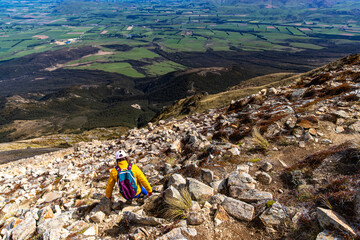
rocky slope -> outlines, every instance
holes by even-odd
[[[0,170],[1,235],[4,239],[209,239],[359,239],[360,221],[360,152],[359,146],[360,102],[360,55],[352,55],[329,65],[298,77],[291,86],[265,89],[256,94],[236,100],[228,107],[190,115],[184,118],[163,120],[142,129],[133,129],[127,134],[114,141],[95,141],[79,144],[73,148],[1,165]],[[127,204],[115,188],[112,203],[103,197],[109,171],[114,165],[114,154],[119,149],[125,149],[130,153],[132,161],[141,168],[154,188],[154,194],[150,197]],[[171,210],[177,199],[181,201],[181,209]]]

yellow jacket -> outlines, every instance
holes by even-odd
[[[148,193],[152,193],[152,189],[147,179],[141,170],[134,164],[132,166],[132,171],[135,177],[137,186],[137,191],[136,195],[137,195],[141,192],[142,186],[145,188]],[[107,186],[105,192],[105,196],[111,200],[113,188],[115,184],[117,181],[117,177],[118,173],[116,169],[114,167],[111,171]],[[119,161],[118,166],[122,169],[127,169],[129,165],[127,161]]]

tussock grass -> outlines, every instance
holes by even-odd
[[[268,150],[267,149],[269,145],[269,142],[262,136],[257,128],[253,128],[252,136],[255,142],[257,143],[258,147],[264,150]]]
[[[192,202],[190,194],[187,188],[183,187],[179,189],[179,190],[181,197],[179,198],[173,198],[173,197],[165,199],[165,203],[166,205],[164,209],[163,216],[168,219],[175,220],[180,219],[184,219],[186,218],[189,211],[192,206]]]

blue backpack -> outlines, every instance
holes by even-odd
[[[118,171],[117,181],[121,195],[126,199],[129,200],[133,199],[136,195],[137,190],[137,186],[135,177],[132,171],[131,172],[132,167],[131,163],[128,168],[123,170],[122,171],[118,165],[114,168]]]

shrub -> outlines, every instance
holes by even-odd
[[[164,209],[164,217],[173,220],[181,219],[185,219],[186,218],[188,213],[192,206],[192,202],[190,194],[187,188],[183,187],[179,189],[180,194],[181,198],[176,198],[170,197],[165,199],[165,203],[166,205]]]
[[[269,145],[269,142],[261,135],[257,128],[254,128],[252,134],[253,139],[254,139],[258,146],[260,148],[264,150],[268,150],[267,149]]]

